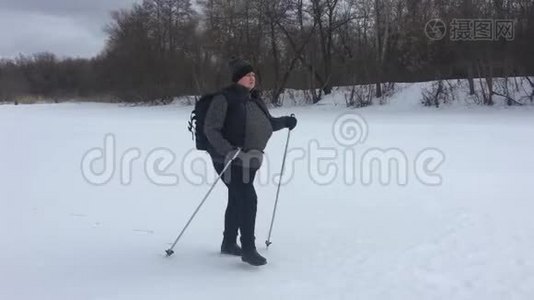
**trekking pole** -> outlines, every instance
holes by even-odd
[[[270,227],[268,237],[266,241],[265,242],[267,248],[273,243],[270,241],[275,218],[279,196],[280,188],[282,180],[282,176],[285,168],[285,164],[287,153],[290,136],[291,130],[289,130],[288,133],[286,141],[285,149],[283,159],[279,181],[276,194],[276,198],[273,211]],[[294,117],[294,114],[291,114],[291,117]]]
[[[207,199],[210,193],[211,193],[215,186],[222,177],[225,172],[233,161],[238,156],[242,149],[238,149],[238,150],[227,164],[226,164],[224,168],[216,180],[206,194],[184,227],[170,248],[165,251],[168,257],[174,254],[173,250],[176,245],[198,212],[204,203]]]

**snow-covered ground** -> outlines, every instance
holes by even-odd
[[[292,179],[282,187],[271,248],[264,249],[276,190],[276,182],[267,179],[279,171],[287,131],[276,132],[267,147],[268,158],[258,178],[257,246],[268,259],[268,265],[256,269],[241,262],[239,258],[219,255],[226,191],[223,185],[218,185],[169,259],[163,255],[209,187],[209,182],[197,183],[201,162],[192,158],[205,156],[191,152],[193,145],[186,124],[191,108],[177,105],[162,107],[126,107],[110,104],[71,103],[22,106],[0,105],[0,299],[8,299],[346,299],[534,299],[534,139],[534,108],[452,106],[439,108],[421,108],[418,102],[419,85],[407,86],[389,105],[352,110],[327,100],[315,106],[272,109],[274,115],[296,114],[300,123],[291,136],[288,175]],[[401,162],[401,180],[392,172],[389,184],[381,184],[379,179],[366,180],[368,155],[385,151]],[[114,173],[96,174],[105,170],[103,160],[95,160],[93,173],[84,166],[83,158],[90,161],[91,148],[102,148],[107,134],[115,143],[115,161]],[[355,137],[337,127],[347,118],[359,127]],[[157,157],[166,158],[175,157],[167,170],[157,170]],[[131,165],[131,173],[121,163],[122,156],[138,155]],[[110,181],[99,186],[89,183],[110,174]],[[426,154],[431,163],[420,168]],[[317,159],[332,156],[330,162]]]

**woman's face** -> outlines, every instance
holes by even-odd
[[[237,83],[251,90],[255,87],[256,83],[256,76],[254,72],[250,72],[240,79]]]

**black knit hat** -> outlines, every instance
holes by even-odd
[[[254,71],[252,65],[248,62],[244,60],[234,57],[230,60],[229,65],[232,76],[232,82],[236,83],[237,82],[243,77],[249,73]]]

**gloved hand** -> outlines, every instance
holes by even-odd
[[[241,148],[237,147],[227,153],[225,156],[225,160],[224,164],[227,165],[230,160],[235,159],[237,159],[242,152],[243,150]],[[239,152],[241,153],[236,156],[238,157],[235,157],[238,151]]]
[[[297,120],[293,115],[291,116],[286,116],[284,122],[285,120],[285,125],[289,130],[293,130],[296,126],[297,124]]]
[[[241,150],[237,156],[232,164],[238,165],[247,168],[255,168],[257,169],[261,167],[263,160],[263,152],[258,150],[251,150],[247,151]],[[235,156],[239,148],[236,148],[228,153],[225,157],[225,165]]]

